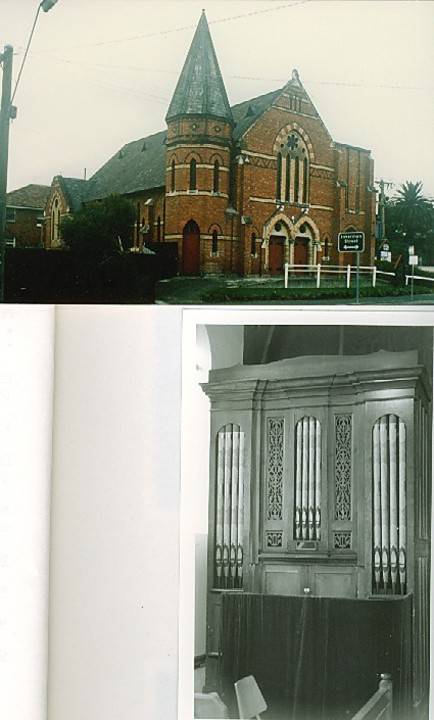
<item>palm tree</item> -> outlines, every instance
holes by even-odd
[[[433,205],[431,201],[423,195],[423,186],[421,181],[413,182],[407,180],[399,189],[393,202],[398,222],[400,223],[408,238],[414,238],[416,234],[420,235],[432,227],[433,219]]]

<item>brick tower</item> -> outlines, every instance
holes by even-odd
[[[203,11],[166,116],[168,128],[167,135],[165,213],[165,240],[177,240],[181,273],[189,275],[211,272],[230,272],[238,267],[237,246],[233,241],[232,179],[231,175],[232,133],[234,121],[205,15]]]

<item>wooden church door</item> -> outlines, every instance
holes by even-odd
[[[200,230],[197,224],[194,220],[190,220],[185,226],[183,231],[182,254],[182,273],[185,275],[198,275],[200,270]]]
[[[272,236],[271,235],[269,243],[269,269],[271,275],[278,275],[283,273],[284,257],[284,251],[283,238]]]
[[[294,250],[294,264],[307,265],[308,263],[308,240],[305,238],[297,237],[295,241]]]

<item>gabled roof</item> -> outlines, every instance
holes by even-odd
[[[73,212],[77,211],[80,207],[86,195],[88,187],[87,181],[83,179],[57,176],[58,181],[61,186],[70,209]]]
[[[267,108],[271,106],[273,102],[281,93],[283,89],[279,89],[240,103],[232,107],[232,111],[235,123],[233,134],[234,139],[238,140]]]
[[[23,208],[27,208],[44,209],[50,190],[50,186],[35,184],[30,184],[23,187],[7,193],[6,198],[6,203],[8,207]]]
[[[204,10],[200,19],[189,51],[166,116],[167,121],[183,115],[208,115],[232,121],[232,114],[210,33]]]
[[[166,130],[126,144],[95,173],[88,182],[88,188],[84,199],[88,201],[100,199],[114,193],[119,194],[126,194],[158,187],[165,186],[165,150]]]

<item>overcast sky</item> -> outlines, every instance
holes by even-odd
[[[426,195],[434,196],[434,47],[433,38],[434,2],[413,0],[406,2],[381,1],[273,0],[259,2],[214,0],[159,2],[148,0],[60,0],[50,12],[40,14],[31,49],[15,99],[19,116],[11,125],[8,190],[30,183],[50,184],[54,174],[82,177],[86,167],[88,178],[124,144],[165,128],[165,115],[202,9],[205,8],[229,99],[232,104],[283,86],[295,67],[334,140],[370,148],[375,161],[375,176],[399,184],[406,180],[423,180]],[[0,43],[14,45],[14,73],[16,77],[39,0],[0,0]]]

